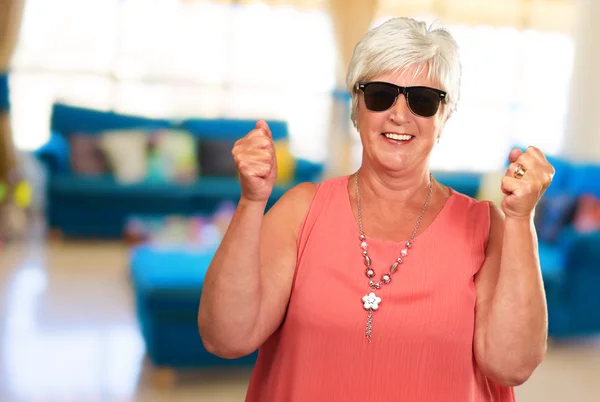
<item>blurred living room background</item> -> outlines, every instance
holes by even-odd
[[[535,219],[549,312],[550,340],[547,358],[527,383],[517,388],[518,401],[600,401],[600,74],[600,2],[596,0],[43,0],[2,0],[0,10],[0,401],[242,401],[256,353],[240,360],[222,360],[204,351],[195,322],[204,274],[239,198],[239,187],[231,155],[232,145],[261,119],[269,121],[276,145],[279,174],[269,207],[293,184],[352,173],[360,161],[360,140],[349,119],[349,96],[343,82],[354,44],[371,28],[394,16],[409,16],[446,27],[459,43],[463,68],[461,101],[433,154],[432,167],[437,180],[477,199],[502,200],[500,185],[511,147],[534,145],[546,153],[557,171],[553,183],[539,203]]]

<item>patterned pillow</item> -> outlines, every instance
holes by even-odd
[[[104,151],[117,181],[123,183],[132,183],[139,182],[145,179],[147,175],[147,154],[148,134],[142,130],[115,130],[103,132],[101,139],[101,146]]]
[[[557,242],[560,231],[568,225],[572,223],[576,207],[576,198],[563,194],[552,196],[546,195],[541,199],[536,208],[535,216],[534,220],[538,235],[541,241],[552,243]]]
[[[108,166],[105,156],[100,147],[100,137],[93,135],[89,135],[81,133],[76,133],[69,136],[71,169],[75,174],[95,176],[104,174],[108,172]]]
[[[205,176],[237,177],[237,170],[233,159],[232,152],[235,140],[227,139],[203,139],[198,142],[199,165],[200,175]]]
[[[577,204],[577,208],[574,219],[574,226],[577,231],[583,233],[587,233],[600,230],[600,199],[590,194],[585,194],[580,197]]]
[[[151,180],[163,182],[171,182],[188,183],[196,180],[198,172],[196,142],[195,138],[185,131],[173,130],[160,130],[153,133],[149,140],[148,161],[149,172],[148,175]]]

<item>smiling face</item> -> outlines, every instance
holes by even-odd
[[[360,93],[356,111],[356,120],[363,147],[363,164],[375,169],[392,172],[404,170],[421,169],[428,165],[429,157],[436,142],[449,115],[449,110],[442,102],[435,116],[429,117],[422,117],[413,113],[408,106],[404,95],[400,94],[392,107],[382,112],[371,111],[366,108],[363,94]],[[425,86],[433,88],[442,89],[438,83],[427,78],[427,70],[423,69],[415,75],[416,66],[397,72],[381,74],[368,81],[381,81],[403,86]]]

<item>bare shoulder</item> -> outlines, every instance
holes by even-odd
[[[317,184],[310,182],[303,182],[298,184],[286,191],[267,213],[265,217],[265,221],[280,224],[284,223],[291,225],[296,231],[302,220],[306,214],[315,195],[317,190]]]
[[[280,199],[281,203],[288,203],[292,205],[301,206],[305,204],[309,204],[312,200],[316,192],[317,188],[317,184],[310,182],[304,182],[296,185],[288,190],[284,194]]]
[[[500,207],[491,201],[486,203],[489,205],[490,223],[490,231],[487,246],[486,248],[488,251],[496,249],[501,248],[503,238],[504,228],[504,224],[505,216]]]

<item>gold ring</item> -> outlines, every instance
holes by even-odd
[[[520,164],[515,167],[515,168],[513,176],[518,179],[521,179],[524,175],[526,173],[526,169],[523,168]]]

